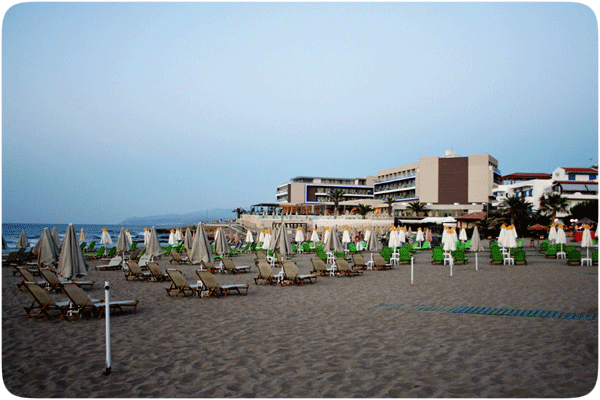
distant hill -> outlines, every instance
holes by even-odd
[[[149,216],[129,217],[120,223],[124,225],[194,225],[200,222],[209,222],[213,220],[230,219],[234,219],[238,216],[231,211],[234,209],[211,209],[184,214],[169,214],[154,216]]]

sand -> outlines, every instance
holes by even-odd
[[[528,265],[506,266],[490,265],[486,252],[479,257],[479,271],[475,271],[474,256],[469,254],[469,265],[455,265],[451,278],[448,266],[431,265],[431,252],[415,254],[415,285],[410,286],[410,266],[399,266],[390,271],[367,271],[359,277],[319,277],[315,284],[302,286],[255,285],[253,279],[258,273],[251,254],[234,257],[235,265],[252,265],[252,273],[236,275],[216,275],[220,283],[251,283],[248,295],[223,298],[199,298],[169,297],[165,290],[169,283],[126,281],[122,271],[94,271],[95,260],[88,278],[98,282],[89,295],[104,298],[103,281],[110,280],[112,300],[140,299],[137,314],[112,316],[112,373],[105,377],[105,320],[52,320],[28,318],[22,308],[30,302],[29,293],[18,291],[11,268],[3,267],[2,324],[2,367],[4,383],[10,394],[26,397],[575,397],[587,394],[595,387],[598,367],[598,322],[543,318],[493,316],[375,307],[380,304],[499,307],[593,313],[598,313],[598,276],[583,272],[597,272],[597,267],[567,266],[564,260],[546,260],[533,250],[528,250]],[[311,270],[310,255],[295,256],[302,274]],[[196,282],[195,266],[179,266],[190,282]],[[158,262],[163,270],[171,266],[165,256]],[[50,294],[57,302],[67,298],[62,294]]]

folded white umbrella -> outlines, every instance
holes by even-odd
[[[180,228],[177,228],[175,234],[175,240],[178,242],[182,240],[183,238],[183,236]]]
[[[190,227],[186,228],[186,232],[184,236],[184,249],[185,247],[187,253],[189,254],[191,251],[193,245],[193,241],[191,232],[189,228]]]
[[[395,229],[391,229],[389,233],[388,246],[389,247],[393,248],[398,247],[400,246],[399,241],[398,233],[396,229],[394,228]]]
[[[270,244],[269,249],[284,255],[292,254],[293,252],[291,246],[286,224],[283,221],[276,233],[275,238]]]
[[[327,243],[331,234],[331,228],[329,227],[327,227],[324,235],[323,242],[324,244]]]
[[[555,223],[552,223],[549,232],[548,239],[550,242],[550,244],[554,244],[556,240],[557,232],[555,225]]]
[[[342,238],[342,243],[348,243],[352,242],[348,228],[344,228]]]
[[[112,240],[107,230],[107,228],[103,228],[103,231],[102,231],[100,243],[103,245],[108,245],[112,244]]]
[[[124,228],[121,228],[121,229],[117,242],[116,248],[118,252],[122,252],[123,254],[122,258],[123,262],[123,268],[125,265],[125,252],[129,250],[130,249],[132,244],[131,237],[127,235],[127,230],[126,232]]]
[[[80,241],[82,242],[86,240],[85,237],[84,230],[85,229],[81,228],[80,235]]]
[[[311,237],[311,242],[316,243],[320,241],[320,239],[316,229],[313,229],[313,231]]]
[[[264,237],[262,243],[262,249],[269,249],[271,244],[272,235],[271,235],[269,230],[267,230],[266,232],[265,230]]]
[[[416,236],[416,241],[420,242],[423,241],[424,241],[424,236],[423,232],[421,228],[418,228]]]
[[[329,235],[325,234],[327,239],[324,243],[324,251],[342,252],[344,250],[341,244],[337,231],[335,227],[331,227],[329,231]]]
[[[402,246],[406,241],[406,232],[403,227],[401,227],[397,230],[398,242],[398,246]]]
[[[157,235],[155,227],[153,226],[150,232],[150,236],[146,248],[146,252],[145,254],[151,257],[155,257],[160,255],[162,250]]]
[[[59,248],[60,248],[61,243],[60,242],[58,231],[58,228],[56,227],[54,227],[52,231],[52,235],[51,235],[58,249]]]
[[[132,243],[133,245],[133,242],[130,231],[131,230],[127,229],[126,228],[125,233],[130,243],[130,247]]]
[[[559,225],[559,226],[556,233],[556,244],[562,244],[566,245],[567,242],[565,233],[562,225]]]
[[[504,223],[501,228],[497,243],[501,247],[507,247],[506,244],[506,226]]]
[[[505,247],[510,248],[515,248],[517,247],[516,236],[516,231],[512,225],[508,227],[507,227],[504,240]]]
[[[72,224],[69,224],[63,240],[57,268],[56,271],[59,276],[66,279],[73,279],[73,278],[87,275],[89,267],[78,242],[75,230]]]
[[[252,231],[249,229],[247,229],[247,233],[245,238],[245,242],[248,243],[253,243],[253,238]]]
[[[462,227],[460,231],[459,238],[462,241],[467,241],[468,239],[466,231],[464,227]]]
[[[150,238],[150,231],[148,227],[144,228],[144,246],[148,247],[148,243]]]
[[[364,239],[364,241],[368,243],[369,239],[371,235],[371,231],[368,227],[365,232]]]
[[[58,248],[55,243],[48,228],[44,228],[41,236],[33,250],[34,254],[38,254],[37,263],[38,265],[47,264],[53,264],[57,262],[59,258],[59,252]]]
[[[29,247],[29,243],[27,238],[25,230],[23,230],[20,235],[17,243],[17,247],[20,248],[27,248]]]
[[[193,243],[192,248],[188,256],[189,259],[192,264],[200,264],[202,261],[207,262],[214,262],[214,258],[211,249],[206,232],[202,223],[200,222],[197,226],[196,232]]]
[[[217,231],[215,235],[215,253],[223,255],[229,253],[230,249],[225,236],[224,230],[220,228],[217,228]]]
[[[374,252],[378,250],[378,243],[376,239],[376,234],[370,230],[367,230],[367,232],[365,235],[366,238],[368,233],[368,238],[365,239],[366,243],[365,250],[368,251]]]
[[[177,244],[177,242],[175,238],[175,231],[172,229],[171,229],[168,241],[168,244],[173,246]]]
[[[302,243],[304,240],[304,236],[302,230],[303,229],[299,227],[296,229],[295,240],[298,243]]]
[[[265,231],[263,230],[261,230],[259,234],[259,237],[258,242],[260,243],[264,243],[265,237]]]
[[[589,247],[593,247],[593,242],[591,237],[591,233],[589,225],[584,225],[584,230],[582,235],[581,248],[585,247],[586,249],[586,258],[589,258]]]

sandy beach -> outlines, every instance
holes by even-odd
[[[126,281],[122,271],[94,271],[100,261],[90,261],[91,270],[87,278],[97,281],[89,296],[104,298],[103,282],[110,281],[112,300],[139,299],[137,314],[112,316],[112,373],[105,377],[105,319],[67,321],[28,318],[22,308],[31,302],[30,295],[16,288],[21,279],[12,275],[12,268],[4,267],[2,285],[2,367],[4,384],[10,393],[24,397],[513,397],[577,397],[589,393],[596,385],[598,362],[598,322],[552,318],[459,314],[440,311],[412,311],[407,308],[377,305],[403,305],[468,306],[598,313],[598,267],[567,266],[566,260],[547,260],[533,249],[527,249],[528,265],[490,265],[487,251],[479,255],[479,271],[475,271],[475,254],[468,254],[469,264],[454,266],[452,278],[448,266],[431,265],[431,252],[416,253],[414,269],[415,285],[410,285],[410,265],[401,265],[390,271],[367,271],[359,277],[319,277],[315,284],[302,286],[255,285],[253,279],[258,274],[252,253],[233,258],[236,265],[252,265],[251,273],[235,275],[216,275],[219,283],[250,283],[248,296],[231,295],[225,298],[169,297],[165,290],[169,283]],[[311,271],[311,254],[293,256],[302,274]],[[196,266],[180,265],[189,282],[196,283]],[[158,260],[163,271],[170,266],[168,257]],[[65,294],[49,294],[57,301],[67,300]]]

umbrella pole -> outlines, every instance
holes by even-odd
[[[414,257],[411,257],[411,286],[414,286],[414,275],[413,271],[414,265]]]
[[[478,254],[476,251],[476,271],[478,271]]]
[[[109,375],[111,372],[111,353],[110,332],[110,306],[109,297],[110,299],[109,290],[109,281],[105,281],[105,307],[106,337],[106,369],[103,375]]]
[[[453,259],[451,258],[449,263],[450,265],[450,277],[454,276],[453,275],[452,266],[453,268]]]

